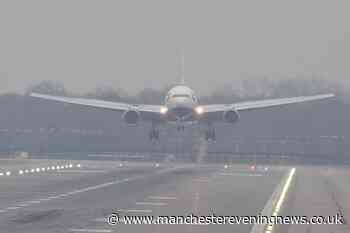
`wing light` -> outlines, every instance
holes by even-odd
[[[168,112],[168,108],[164,106],[163,105],[160,109],[160,113],[162,114],[166,114]]]
[[[204,112],[204,108],[201,106],[199,106],[195,108],[195,112],[199,115],[203,114]]]

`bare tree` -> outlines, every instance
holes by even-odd
[[[120,101],[122,100],[122,96],[125,95],[123,91],[120,89],[115,89],[112,87],[97,87],[94,91],[90,92],[88,92],[85,96],[85,97],[98,99],[110,101]]]
[[[57,95],[62,96],[66,96],[67,94],[67,92],[64,86],[64,84],[58,81],[45,80],[31,86],[26,90],[26,94],[29,94],[33,92],[44,94]]]

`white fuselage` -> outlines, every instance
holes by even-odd
[[[198,105],[198,99],[192,89],[184,85],[179,85],[170,89],[165,98],[165,105],[167,109],[167,120],[170,121],[180,122],[189,121],[194,121],[193,117],[195,113],[195,110]]]

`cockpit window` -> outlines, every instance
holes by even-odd
[[[186,94],[175,94],[171,97],[173,97],[177,98],[175,97],[181,97],[190,98],[190,95]]]

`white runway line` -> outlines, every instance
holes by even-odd
[[[29,206],[29,204],[25,203],[21,203],[19,204],[18,205],[18,206],[25,207]]]
[[[194,182],[210,182],[210,179],[207,179],[204,178],[200,179],[193,179]]]
[[[282,205],[283,204],[289,189],[295,173],[296,169],[292,168],[287,174],[287,178],[282,180],[282,182],[278,184],[274,191],[267,202],[262,211],[260,211],[261,215],[268,216],[278,216],[280,210]],[[273,233],[274,231],[274,226],[272,225],[255,224],[252,228],[251,233]]]
[[[140,175],[129,178],[121,179],[123,180],[118,180],[111,182],[109,182],[98,185],[76,190],[63,194],[48,197],[49,200],[56,199],[64,197],[68,197],[77,194],[86,192],[103,188],[113,185],[124,183],[131,181],[137,180],[144,179],[148,177],[173,171],[183,168],[181,167],[177,167],[173,168],[163,169],[148,175]],[[32,200],[34,201],[29,201],[25,203],[34,204],[38,204],[41,202],[38,200]]]
[[[176,200],[177,198],[178,197],[170,196],[149,196],[150,199],[166,200]]]
[[[143,205],[158,206],[165,206],[169,204],[162,202],[136,202],[136,205]]]
[[[107,233],[114,232],[113,230],[103,229],[69,229],[70,232],[81,232],[96,233]]]
[[[133,213],[152,213],[153,211],[149,209],[119,209],[120,212]]]
[[[225,176],[237,176],[252,177],[260,177],[264,175],[260,174],[256,174],[242,173],[218,173],[218,175]]]
[[[273,215],[276,216],[278,215],[282,205],[285,199],[287,193],[290,187],[290,185],[294,176],[295,172],[296,169],[294,167],[290,172],[286,182],[284,186],[281,194],[275,207],[275,209]]]
[[[26,203],[33,204],[37,204],[42,203],[38,200],[32,200],[34,201],[29,201]]]
[[[106,173],[109,171],[107,170],[61,170],[58,172],[63,173]]]
[[[11,210],[15,210],[20,208],[22,207],[16,206],[14,207],[9,207],[6,209]]]
[[[107,223],[108,221],[108,219],[106,218],[97,218],[92,221],[96,222],[100,222]]]

